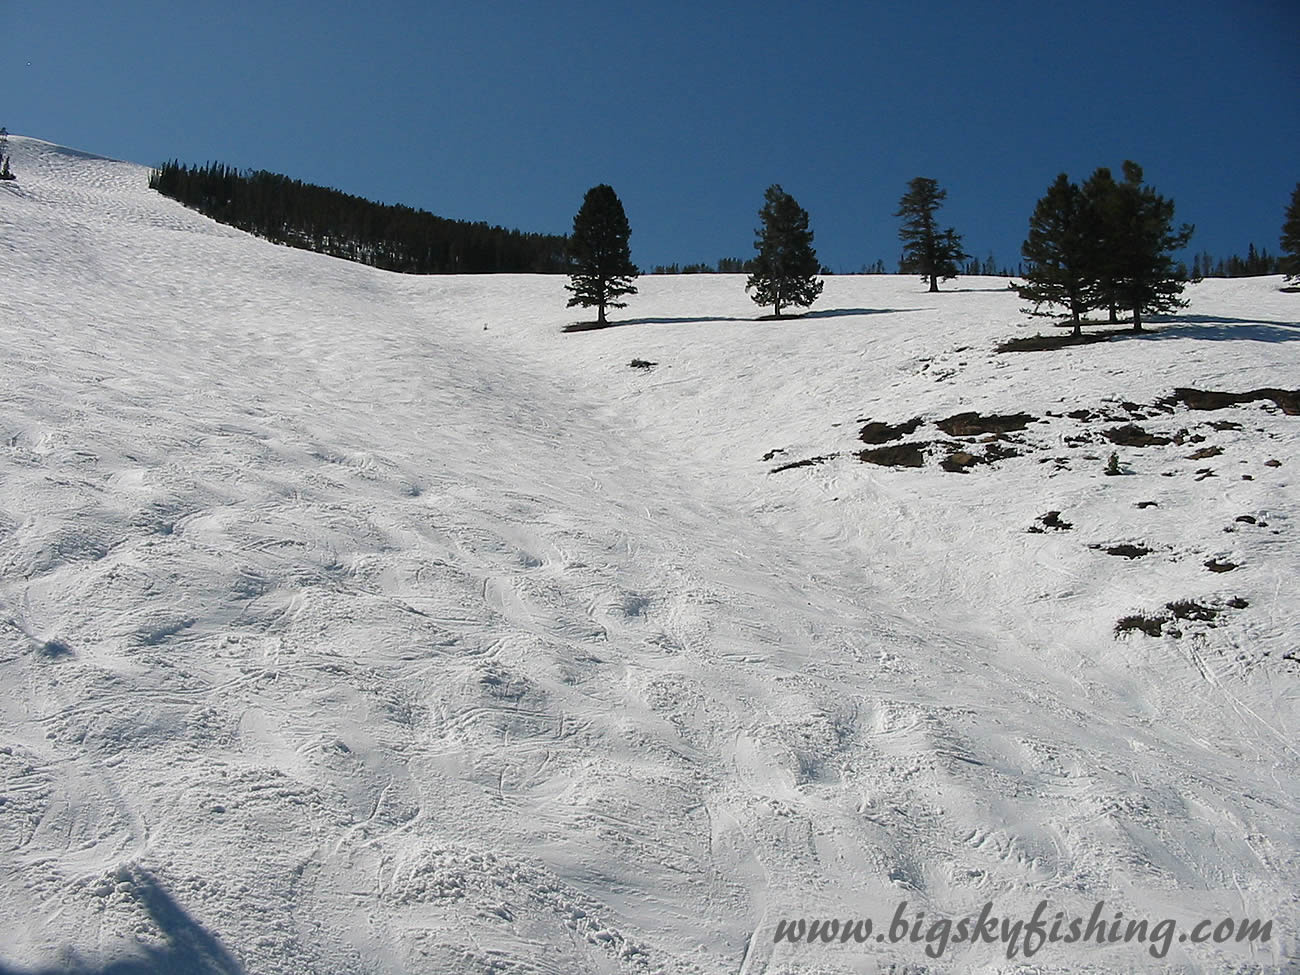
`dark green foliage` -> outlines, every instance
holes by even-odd
[[[10,158],[8,154],[7,139],[8,133],[6,128],[0,127],[0,180],[7,181],[15,180],[16,176],[11,172],[10,165]]]
[[[1062,172],[1039,201],[1031,218],[1028,237],[1022,245],[1022,255],[1028,263],[1025,285],[1017,287],[1020,298],[1034,302],[1036,315],[1041,305],[1061,305],[1069,310],[1076,337],[1081,334],[1080,315],[1088,308],[1091,279],[1089,264],[1090,250],[1087,235],[1087,218],[1083,191]]]
[[[916,273],[929,282],[929,292],[937,292],[939,280],[951,280],[960,273],[959,264],[970,256],[964,252],[960,235],[952,228],[939,229],[934,215],[948,194],[942,190],[934,179],[918,177],[910,180],[908,191],[901,199],[896,216],[904,218],[899,234],[904,246],[899,266],[901,273]]]
[[[753,291],[752,299],[761,306],[773,305],[775,317],[780,318],[784,306],[807,307],[815,301],[823,289],[823,282],[816,278],[820,268],[812,243],[814,235],[809,226],[809,216],[781,186],[775,184],[766,189],[764,207],[758,212],[763,225],[756,230],[755,246],[758,252],[746,285],[746,291]]]
[[[1300,184],[1297,184],[1286,212],[1281,238],[1281,245],[1284,255],[1280,261],[1280,269],[1290,279],[1300,279]]]
[[[1232,278],[1262,276],[1283,273],[1283,259],[1270,255],[1266,248],[1256,249],[1253,242],[1249,245],[1246,258],[1234,254],[1226,258],[1215,258],[1207,252],[1194,255],[1189,277],[1193,282],[1208,278]]]
[[[1171,311],[1186,306],[1180,299],[1185,282],[1185,269],[1175,264],[1171,253],[1187,245],[1194,229],[1189,225],[1173,226],[1174,204],[1144,184],[1142,168],[1132,161],[1124,162],[1124,181],[1116,184],[1107,169],[1099,169],[1085,186],[1084,193],[1089,211],[1094,249],[1090,261],[1096,283],[1096,304],[1117,308],[1132,310],[1134,331],[1140,331],[1143,313]]]
[[[1099,167],[1083,185],[1082,189],[1086,238],[1091,248],[1087,260],[1090,272],[1093,306],[1108,308],[1110,322],[1116,322],[1119,298],[1117,290],[1118,258],[1112,239],[1118,232],[1110,212],[1119,191],[1108,167]]]
[[[752,273],[754,267],[754,263],[753,259],[730,258],[720,258],[717,263],[717,273]]]
[[[627,304],[617,299],[638,292],[632,282],[640,272],[631,262],[629,245],[630,227],[622,204],[610,186],[602,184],[588,190],[575,218],[568,248],[570,282],[566,287],[573,295],[568,302],[568,306],[598,307],[598,324],[606,324],[606,307],[624,308]]]
[[[485,224],[451,220],[405,206],[384,205],[266,171],[240,170],[218,163],[190,167],[172,161],[151,173],[148,186],[216,220],[273,241],[390,270],[409,273],[532,272],[559,273],[565,269],[563,236],[526,233]]]
[[[655,265],[651,273],[659,275],[722,273],[751,273],[754,265],[754,259],[745,260],[738,258],[720,258],[717,262],[716,267],[703,262],[684,265],[676,263],[665,265]]]
[[[1185,265],[1175,263],[1172,254],[1187,244],[1193,228],[1173,226],[1174,204],[1144,184],[1141,167],[1130,161],[1124,162],[1124,181],[1116,183],[1108,168],[1098,168],[1080,189],[1061,173],[1035,208],[1022,252],[1029,264],[1025,285],[1017,288],[1022,297],[1040,304],[1059,304],[1069,309],[1076,338],[1080,333],[1080,316],[1090,308],[1108,308],[1111,322],[1117,321],[1120,307],[1132,311],[1133,329],[1140,332],[1143,313],[1169,311],[1186,306],[1180,297],[1188,274]]]

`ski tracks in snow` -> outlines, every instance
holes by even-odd
[[[979,611],[989,591],[950,534],[917,522],[934,507],[867,474],[830,472],[791,492],[761,479],[753,436],[810,436],[776,401],[721,408],[729,369],[772,389],[800,362],[815,397],[841,394],[784,332],[747,331],[752,361],[732,362],[737,336],[722,323],[676,376],[629,377],[618,331],[557,339],[562,292],[552,279],[402,278],[253,241],[146,192],[141,169],[14,140],[28,187],[5,227],[19,257],[0,307],[7,323],[0,459],[0,607],[2,708],[0,845],[23,869],[0,886],[0,904],[24,934],[9,957],[37,966],[70,947],[104,960],[198,937],[158,905],[161,889],[249,971],[774,972],[795,961],[770,942],[777,917],[881,915],[902,899],[953,914],[997,897],[1004,912],[1048,893],[1237,882],[1255,907],[1272,905],[1295,872],[1290,764],[1236,758],[1180,739],[1198,724],[1108,658],[1100,672],[1035,644],[1025,618]],[[658,330],[653,358],[668,365],[684,339]],[[843,515],[824,515],[830,492],[846,494]],[[820,953],[826,970],[856,962]]]

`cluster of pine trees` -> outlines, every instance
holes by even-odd
[[[759,305],[773,305],[775,317],[781,318],[783,307],[810,305],[819,296],[824,284],[816,277],[822,270],[812,246],[813,235],[807,212],[777,184],[766,190],[764,206],[759,212],[762,225],[756,232],[756,257],[748,262],[719,261],[719,270],[745,267],[749,274],[745,288]],[[588,191],[574,220],[573,231],[569,239],[570,283],[565,287],[572,293],[568,306],[597,307],[597,325],[607,324],[606,308],[626,307],[620,299],[637,291],[632,282],[640,274],[630,257],[630,229],[623,205],[610,185],[602,184]]]
[[[1194,255],[1190,275],[1191,281],[1198,281],[1208,277],[1215,278],[1229,278],[1262,276],[1281,273],[1281,258],[1270,255],[1266,247],[1257,250],[1252,241],[1249,245],[1245,258],[1235,254],[1227,258],[1214,258],[1207,251]]]
[[[739,258],[720,258],[714,266],[704,263],[655,265],[651,273],[657,275],[694,274],[731,273],[749,273],[753,266],[753,259],[746,260]]]
[[[1281,246],[1284,254],[1279,263],[1279,269],[1291,280],[1300,280],[1300,183],[1298,183],[1293,193],[1285,215],[1285,220],[1282,231]]]
[[[190,167],[173,160],[150,173],[150,187],[222,222],[275,241],[395,271],[413,273],[531,272],[569,274],[570,306],[596,307],[600,324],[606,323],[606,309],[624,307],[639,272],[630,260],[628,217],[612,188],[603,184],[588,191],[569,236],[524,233],[482,223],[450,220],[404,206],[385,205],[262,170],[239,171],[219,163]],[[1121,181],[1103,166],[1080,186],[1061,173],[1035,206],[1016,275],[1025,281],[1016,288],[1037,314],[1050,305],[1065,308],[1078,336],[1085,312],[1106,308],[1113,323],[1123,309],[1140,332],[1143,314],[1177,309],[1187,277],[1281,273],[1300,279],[1300,184],[1286,212],[1280,259],[1250,248],[1247,258],[1213,262],[1207,253],[1195,256],[1190,274],[1172,255],[1187,244],[1193,227],[1173,225],[1174,204],[1144,183],[1141,166],[1126,160]],[[704,264],[658,267],[656,273],[745,273],[752,298],[781,318],[783,309],[809,306],[823,291],[818,276],[831,273],[816,258],[808,215],[778,184],[767,189],[752,259],[722,258],[715,268]],[[966,253],[956,229],[942,226],[936,215],[947,195],[933,178],[911,179],[894,216],[901,218],[899,271],[921,275],[932,291],[960,274],[1013,275],[990,256],[982,262]],[[0,178],[13,178],[0,129]],[[863,272],[886,273],[883,260]]]
[[[1179,298],[1185,284],[1185,270],[1174,263],[1172,254],[1188,243],[1194,229],[1189,225],[1173,226],[1174,204],[1144,183],[1142,167],[1131,161],[1123,163],[1123,181],[1116,181],[1107,167],[1098,168],[1081,187],[1072,181],[1062,172],[1035,206],[1022,252],[1027,264],[1025,284],[1017,288],[1021,297],[1034,303],[1036,313],[1045,305],[1059,305],[1068,311],[1076,336],[1080,334],[1081,316],[1090,309],[1107,308],[1111,321],[1118,321],[1118,308],[1131,311],[1134,330],[1140,331],[1143,313],[1173,310],[1183,305]]]
[[[451,220],[401,205],[385,205],[262,170],[239,171],[219,163],[191,167],[173,161],[151,172],[148,186],[216,220],[277,242],[394,271],[410,273],[471,273],[486,272],[561,273],[567,269],[565,237],[522,232],[485,224]]]
[[[12,172],[10,166],[10,159],[7,142],[8,133],[6,128],[0,126],[0,180],[5,181],[15,180],[16,176]]]
[[[751,261],[719,261],[718,270],[744,270],[748,275],[745,289],[760,306],[773,306],[774,317],[780,319],[784,308],[811,306],[825,286],[818,276],[830,273],[816,258],[808,213],[778,184],[767,188],[755,240],[756,255]],[[608,184],[590,189],[575,219],[570,242],[570,305],[598,308],[598,324],[606,324],[605,308],[625,306],[617,299],[636,292],[632,282],[639,273],[630,260],[629,226],[622,204]],[[941,228],[935,216],[946,195],[934,179],[921,177],[911,180],[896,215],[904,219],[899,233],[904,247],[899,269],[927,279],[931,291],[937,291],[939,282],[958,276],[960,263],[970,258],[962,249],[961,237],[952,227]],[[879,273],[883,273],[883,262],[877,262]]]

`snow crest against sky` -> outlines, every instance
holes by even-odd
[[[1177,219],[1197,224],[1193,249],[1242,254],[1251,241],[1276,254],[1283,209],[1300,175],[1300,56],[1294,43],[1294,8],[1285,0],[1055,3],[620,3],[226,3],[218,6],[146,1],[127,3],[5,3],[5,94],[0,123],[17,132],[149,165],[172,157],[270,169],[374,199],[541,232],[567,232],[587,187],[608,181],[621,196],[632,224],[633,259],[643,266],[749,256],[764,188],[779,182],[810,212],[821,259],[836,271],[855,271],[879,258],[894,269],[899,250],[894,212],[908,178],[935,177],[950,193],[942,218],[958,228],[972,254],[1014,264],[1034,202],[1061,170],[1080,180],[1096,167],[1136,159],[1153,185],[1177,202]]]

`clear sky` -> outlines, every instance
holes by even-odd
[[[1151,184],[1176,201],[1178,219],[1198,226],[1191,248],[1225,256],[1254,242],[1276,254],[1283,210],[1300,177],[1300,63],[1295,0],[1139,0],[963,2],[618,2],[278,2],[125,0],[107,3],[0,0],[0,124],[16,132],[139,163],[219,161],[272,170],[378,200],[535,231],[567,233],[587,187],[606,181],[619,193],[631,222],[633,259],[643,267],[750,256],[764,188],[778,182],[810,212],[820,258],[836,272],[855,271],[879,258],[893,271],[899,254],[897,204],[910,177],[931,176],[950,192],[942,219],[963,234],[968,251],[1014,265],[1034,203],[1061,170],[1080,181],[1098,166],[1138,160]]]

